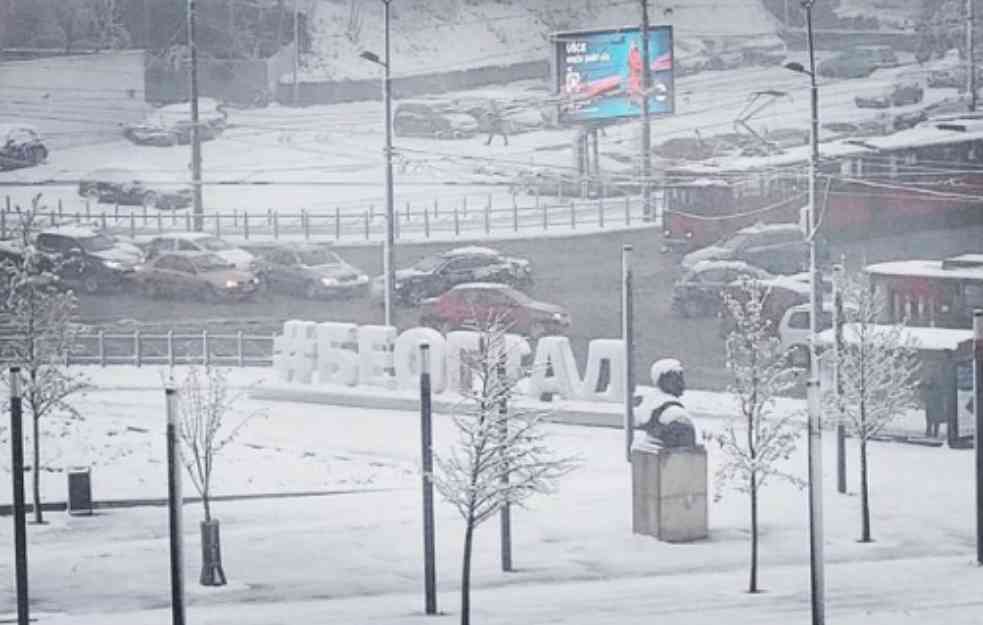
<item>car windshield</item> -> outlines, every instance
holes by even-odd
[[[202,272],[213,271],[217,271],[231,268],[233,265],[219,257],[209,255],[194,260],[193,262],[197,270]]]
[[[200,247],[210,251],[223,251],[233,249],[233,246],[223,240],[213,237],[206,237],[198,240]]]
[[[79,242],[84,249],[89,252],[98,252],[108,250],[113,248],[115,244],[114,240],[109,236],[101,234],[99,234],[89,237],[80,238]]]
[[[730,238],[720,244],[721,247],[730,251],[737,251],[749,240],[749,236],[745,234],[738,234]]]
[[[428,272],[435,270],[438,267],[445,262],[443,258],[436,256],[430,256],[422,259],[413,265],[413,268],[419,271]]]
[[[302,264],[308,266],[333,265],[339,265],[342,261],[335,253],[324,249],[313,248],[311,249],[304,249],[298,252]]]

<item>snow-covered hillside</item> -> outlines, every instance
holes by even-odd
[[[400,76],[549,59],[549,33],[566,30],[620,27],[640,22],[640,4],[635,0],[407,0],[392,4],[392,36],[393,76]],[[758,0],[678,0],[671,3],[651,2],[651,23],[674,25],[676,56],[681,62],[709,51],[721,51],[740,46],[781,46],[776,34],[779,24]],[[315,53],[305,58],[307,80],[366,78],[377,74],[378,68],[358,57],[362,49],[381,52],[383,39],[383,3],[358,0],[310,0]]]

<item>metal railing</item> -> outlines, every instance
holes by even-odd
[[[66,365],[126,365],[139,367],[145,365],[164,365],[169,366],[193,364],[243,367],[272,366],[274,335],[248,335],[241,331],[234,334],[213,334],[208,332],[176,334],[172,331],[162,334],[145,333],[138,330],[131,333],[101,332],[76,335],[73,346],[64,356]],[[0,336],[0,353],[6,353],[9,343],[25,340],[19,336]]]
[[[473,198],[464,197],[452,202],[406,203],[396,208],[395,234],[398,239],[411,240],[443,239],[464,236],[503,236],[526,233],[615,228],[642,224],[644,218],[641,198],[632,196],[600,197],[586,199],[542,198],[538,196],[523,199],[523,205],[512,195],[510,207],[496,206],[490,195],[478,204]],[[249,211],[209,212],[202,217],[203,229],[220,237],[239,237],[243,239],[330,239],[350,242],[383,240],[386,232],[384,208],[370,205],[363,209],[282,212],[271,209],[264,212]],[[79,205],[68,207],[60,199],[55,207],[40,211],[35,217],[40,226],[82,225],[133,237],[194,229],[195,217],[190,209],[171,211],[117,205],[102,210],[87,200]],[[20,214],[8,194],[0,210],[0,240],[10,235]],[[657,193],[654,208],[657,215],[661,213],[661,197]]]

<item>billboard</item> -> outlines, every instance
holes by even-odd
[[[556,87],[560,102],[559,119],[561,123],[582,123],[599,122],[641,116],[643,97],[641,86],[642,76],[642,49],[640,28],[559,33],[554,34]],[[648,94],[649,112],[654,115],[672,114],[674,107],[673,82],[673,39],[671,26],[653,26],[648,31],[651,85]]]

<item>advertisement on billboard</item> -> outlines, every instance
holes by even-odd
[[[641,116],[643,103],[642,82],[642,42],[640,28],[628,29],[558,33],[554,35],[555,54],[556,86],[560,101],[559,122],[570,124],[600,122]],[[673,39],[671,26],[654,26],[648,30],[651,85],[648,91],[649,112],[653,115],[673,114],[674,103],[673,86]]]

